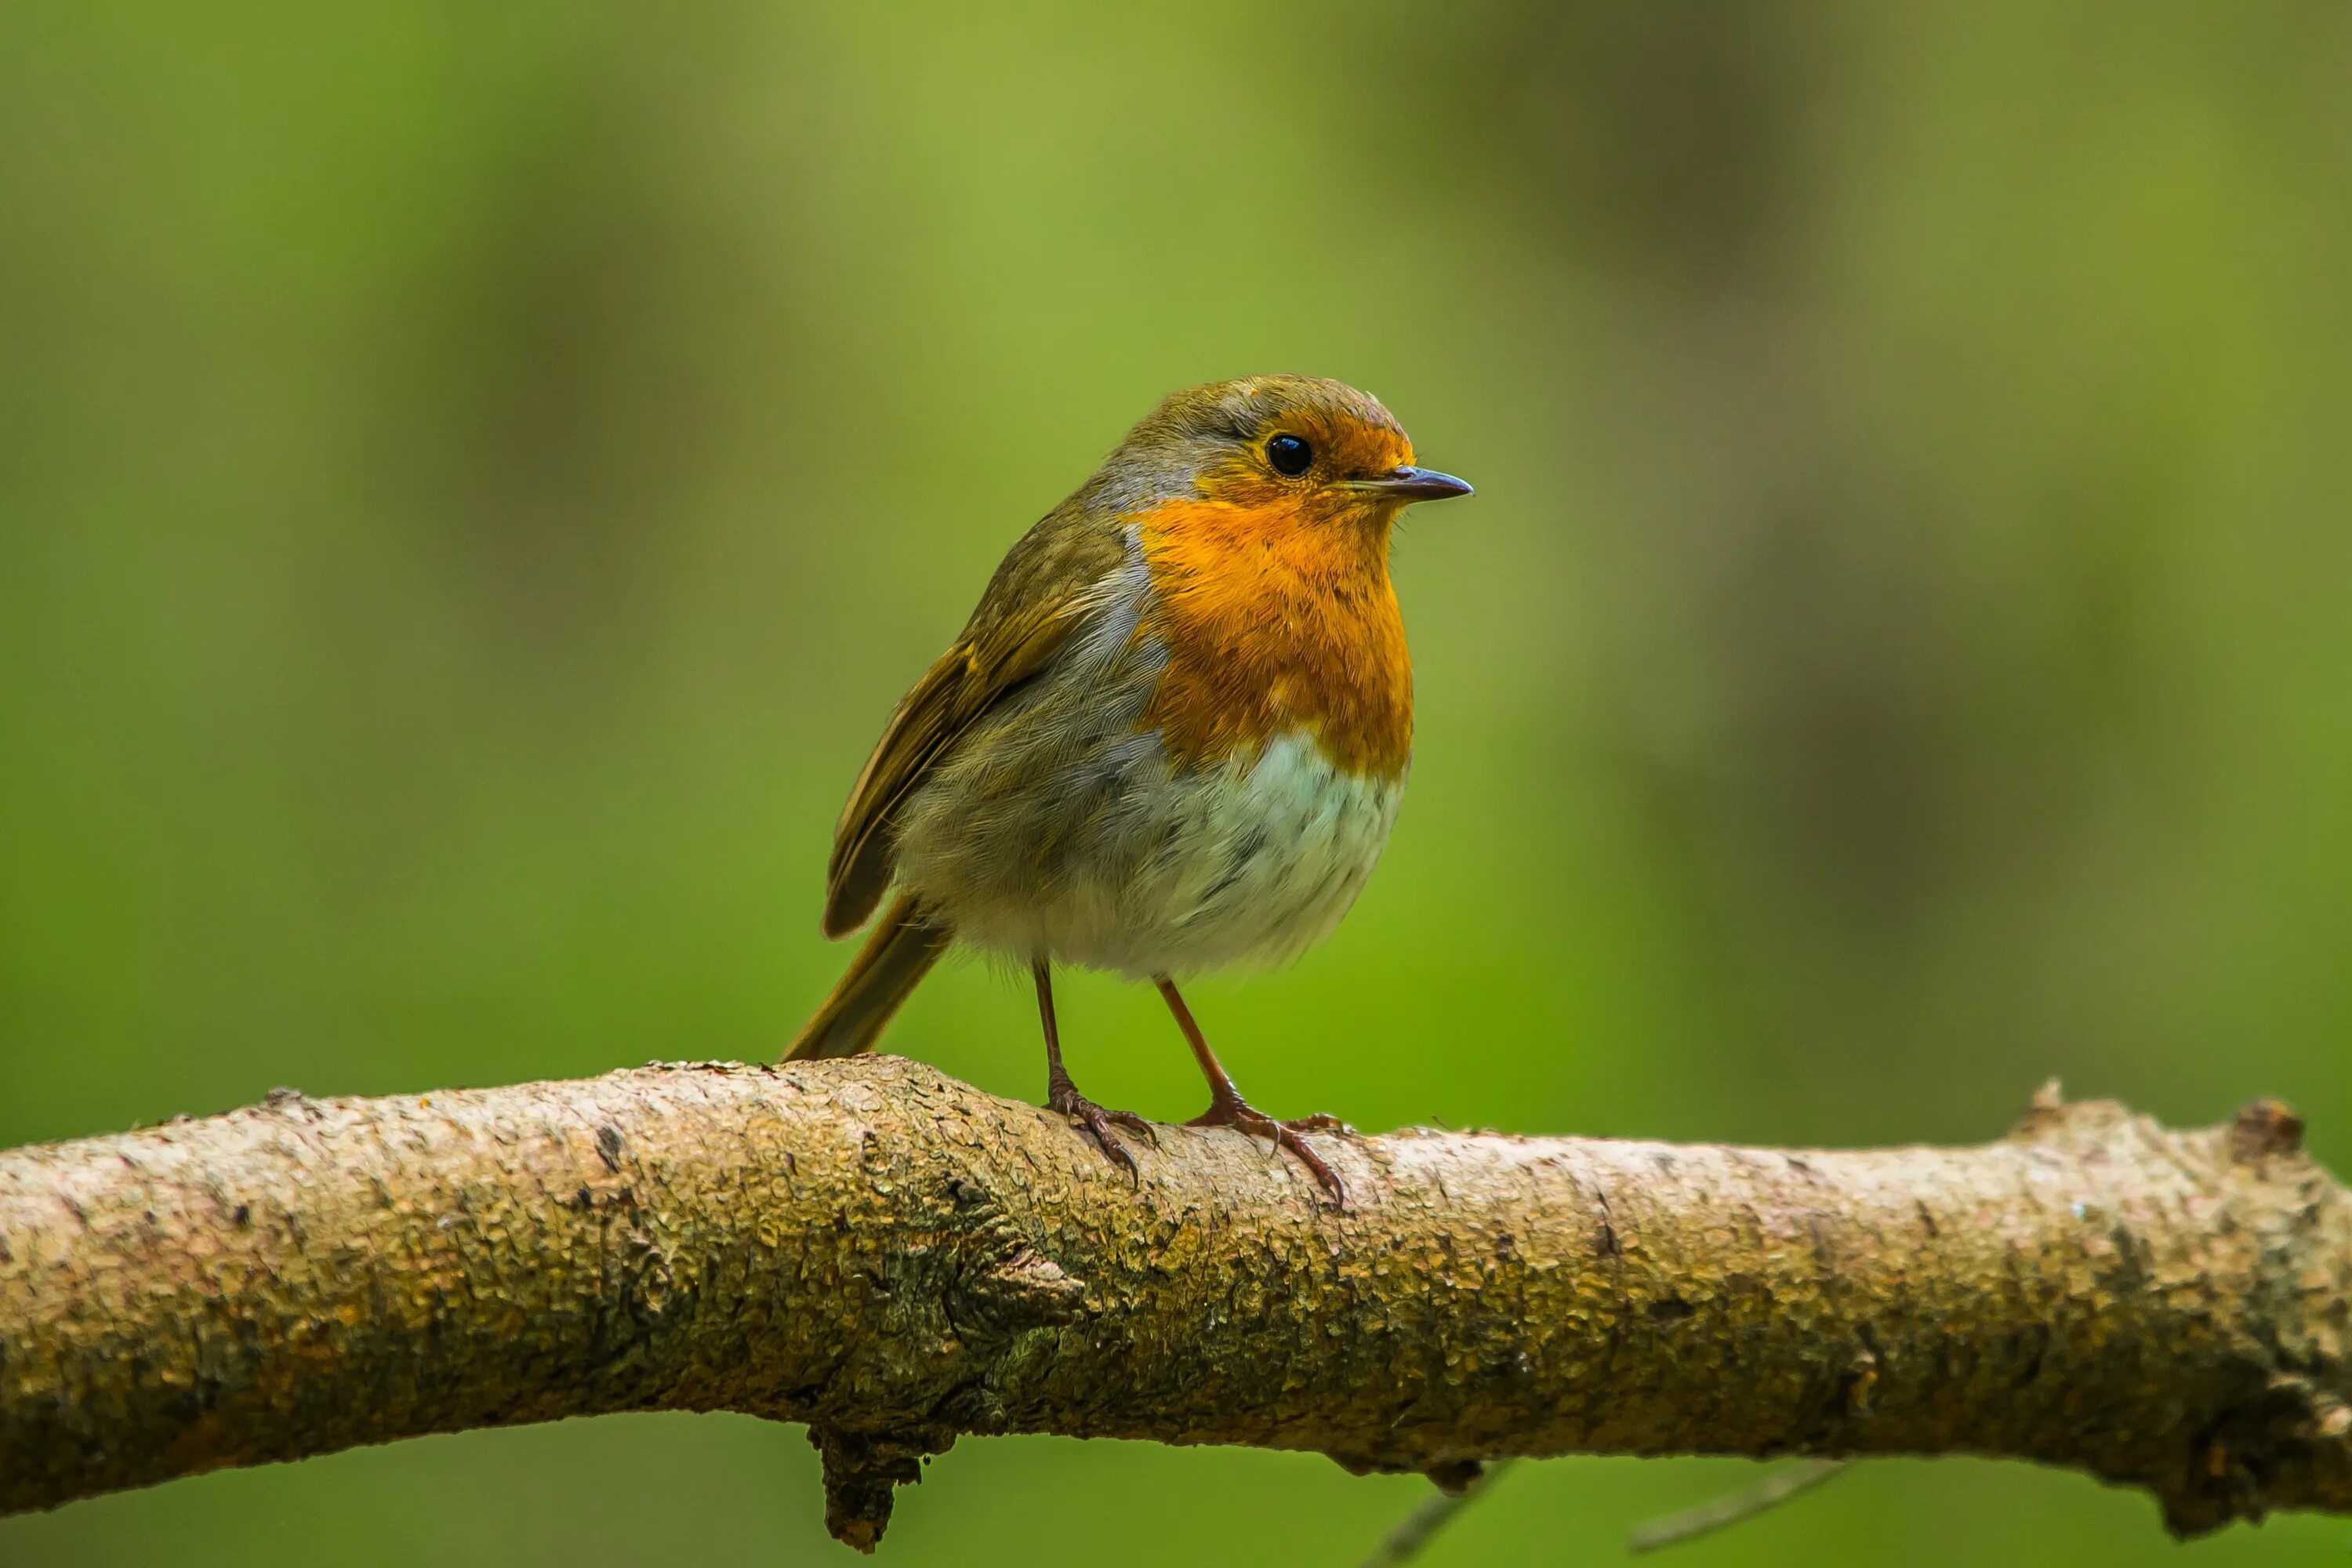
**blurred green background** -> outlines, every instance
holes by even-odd
[[[2352,333],[2352,13],[2340,5],[1245,5],[1181,6],[19,5],[0,12],[0,1143],[64,1138],[257,1099],[585,1075],[652,1058],[772,1056],[846,958],[814,931],[830,821],[884,715],[959,624],[1000,552],[1167,389],[1241,373],[1297,369],[1369,385],[1480,499],[1413,519],[1398,554],[1422,706],[1414,789],[1381,873],[1340,935],[1291,973],[1196,992],[1210,1033],[1262,1104],[1401,1121],[1797,1143],[1988,1138],[2047,1076],[2188,1122],[2273,1092],[2305,1110],[2321,1158],[2352,1169],[2352,487],[2345,478]],[[31,1565],[828,1561],[814,1457],[796,1431],[734,1418],[641,1417],[454,1437],[186,1482],[0,1523],[0,1563]],[[967,1440],[903,1499],[885,1552],[898,1563],[1349,1563],[1426,1492],[1295,1455]],[[2300,1563],[2344,1550],[2345,1522],[2288,1519],[2176,1549],[2145,1500],[2069,1475],[1959,1460],[1884,1464],[1679,1559],[1690,1564]],[[1628,1526],[1752,1476],[1738,1463],[1575,1460],[1523,1468],[1431,1552],[1429,1563],[1612,1562]],[[1083,978],[1064,988],[1075,1071],[1095,1096],[1167,1116],[1198,1109],[1193,1070],[1151,995]],[[1029,1001],[975,965],[929,984],[893,1043],[1000,1092],[1041,1092]]]

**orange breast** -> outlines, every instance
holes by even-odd
[[[1139,521],[1155,598],[1138,632],[1164,645],[1169,661],[1142,722],[1158,728],[1172,760],[1184,766],[1213,763],[1287,731],[1309,731],[1331,762],[1352,772],[1394,779],[1405,770],[1412,737],[1412,675],[1402,618],[1387,569],[1387,527],[1336,518],[1304,519],[1223,502],[1188,500],[1170,503]]]

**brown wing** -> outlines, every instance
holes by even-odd
[[[1019,541],[1003,561],[963,634],[903,699],[856,782],[835,831],[822,929],[829,938],[846,934],[868,920],[893,876],[891,821],[896,809],[933,764],[975,721],[1049,662],[1086,616],[1089,590],[1123,560],[1125,549],[1118,524],[1086,515],[1073,499]]]

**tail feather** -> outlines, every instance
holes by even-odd
[[[793,1060],[851,1056],[871,1048],[905,999],[946,951],[952,939],[952,928],[929,921],[912,896],[901,895],[883,915],[839,983],[789,1047],[782,1059]]]

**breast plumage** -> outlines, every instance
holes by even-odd
[[[1142,977],[1286,963],[1331,932],[1370,878],[1394,822],[1409,762],[1410,679],[1379,631],[1383,599],[1396,649],[1403,646],[1391,593],[1318,615],[1307,607],[1311,584],[1292,577],[1250,617],[1193,595],[1168,600],[1145,528],[1129,526],[1127,561],[1096,589],[1097,616],[1027,698],[990,721],[981,742],[940,766],[908,804],[898,849],[900,879],[975,944],[1026,962],[1044,958]],[[1313,616],[1325,646],[1300,655],[1298,637],[1266,637],[1262,628]]]

